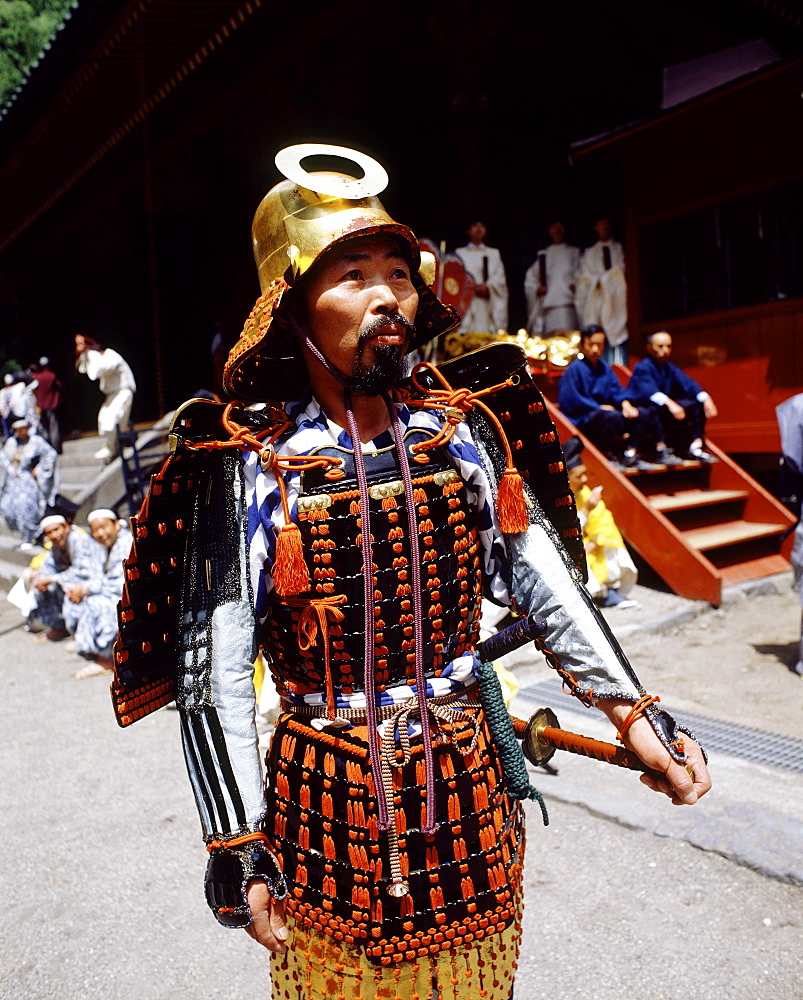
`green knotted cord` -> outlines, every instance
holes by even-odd
[[[541,793],[530,783],[524,755],[505,704],[500,682],[492,663],[479,661],[477,669],[480,698],[492,738],[501,762],[507,794],[516,799],[531,799],[539,803],[545,827],[549,824],[547,808]]]

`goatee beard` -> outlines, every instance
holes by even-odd
[[[366,366],[360,359],[356,359],[351,373],[345,385],[356,395],[375,396],[392,389],[399,385],[408,375],[406,360],[397,345],[377,345],[373,350],[373,358],[371,364]]]
[[[415,326],[397,311],[382,317],[361,332],[358,347],[358,353],[346,385],[355,395],[376,396],[397,386],[407,377],[408,371],[405,356],[406,346],[383,344],[374,345],[372,349],[373,357],[371,363],[367,366],[362,360],[363,351],[368,340],[381,331],[383,327],[393,325],[402,326],[411,335],[415,335]]]

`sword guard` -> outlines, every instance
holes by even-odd
[[[533,714],[525,726],[522,738],[522,749],[525,756],[531,763],[537,766],[548,762],[555,753],[555,748],[546,743],[541,737],[544,729],[548,727],[556,729],[560,728],[557,717],[553,710],[549,707],[540,709]]]

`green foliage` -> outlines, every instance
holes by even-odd
[[[6,101],[11,93],[21,82],[26,72],[39,56],[44,46],[53,36],[73,0],[0,0],[0,105]]]

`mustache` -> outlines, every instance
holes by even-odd
[[[383,327],[394,325],[398,325],[404,329],[411,335],[415,334],[415,326],[408,320],[398,312],[394,312],[381,316],[367,327],[361,331],[358,340],[358,349],[361,348],[368,339],[381,331]]]

